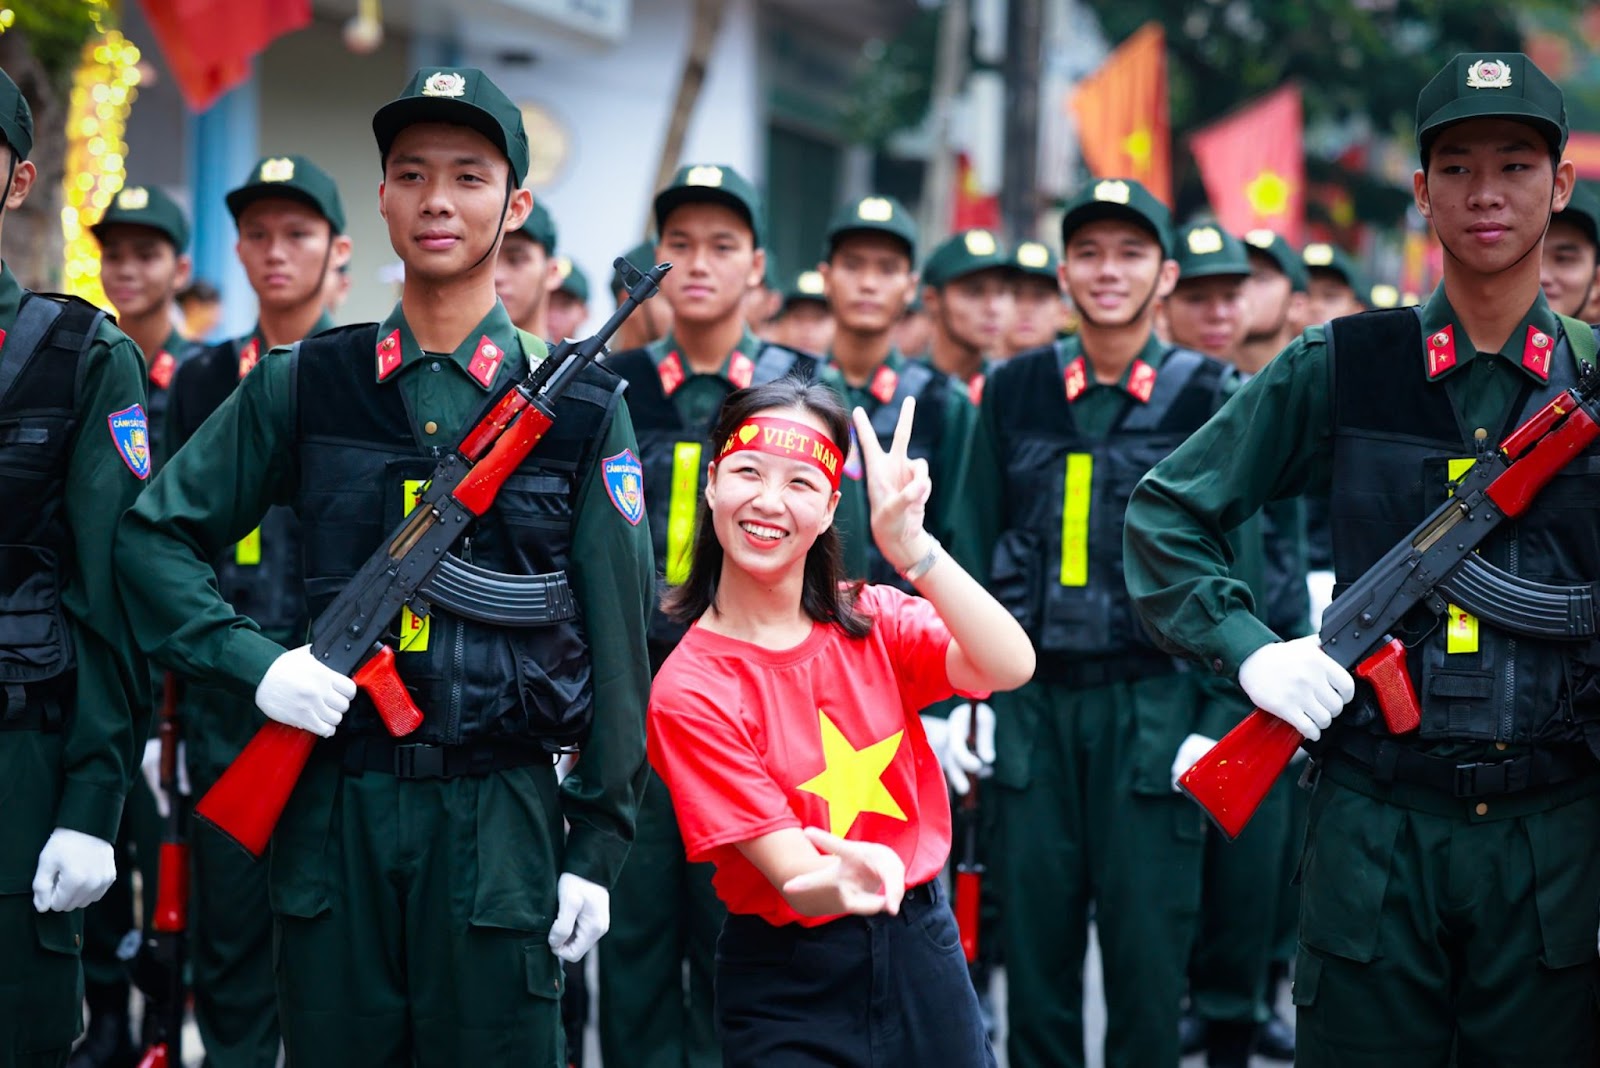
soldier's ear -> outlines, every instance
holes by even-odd
[[[510,233],[520,229],[527,220],[533,207],[533,195],[528,189],[516,189],[510,198],[503,229],[505,233]]]
[[[1431,200],[1427,185],[1427,174],[1425,170],[1419,169],[1413,174],[1413,185],[1414,199],[1419,212],[1423,217],[1431,220]]]

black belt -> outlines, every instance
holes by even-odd
[[[1397,782],[1421,785],[1460,798],[1510,794],[1569,782],[1595,773],[1596,760],[1583,749],[1562,750],[1542,749],[1500,761],[1464,762],[1424,754],[1390,740],[1355,733],[1339,740],[1324,755],[1356,764],[1379,782]]]
[[[399,739],[383,737],[359,737],[346,740],[338,757],[344,772],[359,775],[369,771],[389,774],[402,779],[425,779],[482,776],[498,771],[543,764],[549,767],[553,762],[553,755],[541,748],[531,748],[504,743],[482,742],[451,746],[404,742]]]
[[[1038,680],[1075,689],[1090,689],[1149,678],[1157,678],[1179,673],[1180,669],[1174,658],[1158,653],[1140,653],[1087,660],[1071,653],[1048,652],[1040,655],[1038,671],[1035,676]]]
[[[926,882],[906,889],[902,900],[903,904],[927,905],[931,906],[937,903],[940,897],[940,887],[939,880],[937,876]]]

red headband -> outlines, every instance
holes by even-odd
[[[838,447],[813,426],[784,419],[759,416],[749,418],[728,437],[719,455],[719,459],[737,451],[758,451],[784,458],[801,460],[817,468],[827,479],[831,489],[838,490],[843,457]]]

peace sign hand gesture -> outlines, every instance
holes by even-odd
[[[885,559],[898,571],[905,571],[927,552],[924,524],[926,509],[932,486],[926,459],[909,459],[907,453],[915,411],[915,399],[905,398],[889,450],[884,451],[866,413],[858,406],[853,413],[857,444],[863,460],[871,510],[870,523],[875,542]]]

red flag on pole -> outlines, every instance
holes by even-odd
[[[956,189],[952,202],[951,232],[975,228],[997,230],[1001,225],[998,194],[985,194],[979,187],[970,156],[965,152],[958,152],[955,177]]]
[[[1159,23],[1148,22],[1117,47],[1097,71],[1080,82],[1070,102],[1076,118],[1083,155],[1091,172],[1097,177],[1135,178],[1164,203],[1172,205],[1169,115],[1164,33]]]
[[[1190,135],[1189,143],[1217,220],[1228,230],[1240,234],[1259,228],[1273,229],[1296,247],[1303,241],[1305,190],[1302,102],[1299,87],[1287,86]]]
[[[311,0],[141,0],[144,12],[167,63],[190,109],[204,112],[219,96],[249,78],[251,60],[277,37],[304,27],[311,21]]]

